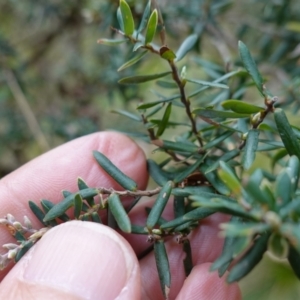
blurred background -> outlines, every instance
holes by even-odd
[[[110,27],[118,28],[116,13],[119,1],[97,0],[47,0],[43,1],[25,0],[0,0],[0,177],[4,176],[26,162],[46,151],[74,138],[100,130],[111,129],[127,131],[139,130],[124,117],[109,112],[114,109],[134,110],[138,103],[143,100],[156,98],[152,83],[139,86],[122,86],[117,83],[118,79],[138,73],[150,73],[167,70],[165,64],[151,55],[132,67],[117,73],[118,68],[132,56],[132,46],[123,44],[118,47],[110,47],[97,44],[98,38],[113,38],[118,35]],[[187,65],[190,72],[205,80],[210,80],[219,69],[230,69],[239,61],[237,43],[240,38],[251,51],[268,82],[268,88],[279,97],[279,105],[286,107],[293,124],[297,125],[298,119],[296,115],[300,107],[300,6],[297,0],[202,0],[156,0],[162,11],[166,27],[168,47],[176,50],[188,34],[195,33],[199,34],[199,40],[191,53],[183,61],[180,66]],[[300,299],[300,291],[299,284],[285,263],[266,258],[262,264],[241,283],[245,299]],[[147,1],[128,0],[138,24]],[[242,88],[239,93],[254,102],[260,99],[258,94],[249,92]],[[265,269],[273,270],[265,275]],[[159,35],[156,42],[160,44]]]

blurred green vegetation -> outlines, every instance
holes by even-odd
[[[0,0],[0,133],[1,137],[0,152],[0,178],[34,157],[64,142],[89,133],[110,128],[130,131],[135,126],[119,115],[107,113],[112,109],[125,108],[133,111],[139,102],[157,97],[151,90],[154,86],[148,83],[140,86],[124,86],[117,84],[118,78],[144,72],[152,73],[167,69],[160,60],[156,63],[155,58],[141,61],[133,67],[119,73],[115,71],[132,56],[132,49],[127,46],[113,47],[99,46],[96,41],[101,37],[113,37],[118,34],[110,27],[118,27],[116,18],[117,0],[111,1],[106,0],[62,1],[50,0],[38,2],[33,0]],[[180,68],[185,65],[189,73],[210,81],[221,70],[229,70],[233,64],[239,63],[237,47],[237,41],[241,39],[249,48],[254,55],[262,74],[266,77],[269,89],[279,97],[278,105],[284,107],[292,115],[300,110],[300,6],[297,0],[244,0],[192,0],[188,1],[174,0],[157,1],[161,8],[166,28],[168,45],[172,48],[177,49],[186,36],[192,33],[199,34],[199,40],[192,53],[178,64]],[[262,276],[264,284],[258,284],[253,273],[242,284],[246,299],[276,299],[275,292],[272,297],[257,293],[258,289],[279,289],[279,285],[265,279],[268,275]],[[261,99],[256,91],[250,87],[238,91],[234,98],[243,97],[256,104]],[[128,2],[132,7],[135,19],[140,19],[147,1],[138,1],[132,0]],[[285,274],[282,270],[287,267],[280,265],[276,267],[267,260],[265,269],[275,268],[274,273]],[[215,98],[212,91],[205,94],[207,104]],[[300,293],[295,290],[295,298],[285,298],[281,292],[279,299],[299,299]],[[297,126],[296,116],[291,122]]]

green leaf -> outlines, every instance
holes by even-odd
[[[166,184],[170,178],[169,179],[169,174],[166,173],[168,172],[163,171],[156,162],[150,159],[148,159],[147,162],[147,168],[150,175],[153,180],[160,186],[162,186]]]
[[[183,42],[180,46],[176,53],[176,60],[177,62],[184,58],[187,53],[194,47],[196,43],[199,38],[200,37],[196,34],[191,34],[193,35],[188,36]]]
[[[148,19],[150,15],[151,9],[151,0],[149,0],[147,4],[143,13],[143,14],[139,27],[137,31],[137,38],[139,34],[139,33],[143,31],[146,28]]]
[[[120,7],[118,7],[117,12],[117,20],[119,24],[121,31],[125,32],[124,31],[124,24],[121,11]]]
[[[219,162],[222,161],[227,162],[232,159],[239,155],[240,151],[241,150],[235,149],[232,150],[227,152],[222,156],[219,157],[211,166],[206,169],[205,174],[209,173],[216,170],[219,166]]]
[[[218,174],[219,176],[222,180],[229,188],[235,195],[240,195],[242,190],[242,188],[241,184],[239,180],[233,172],[227,163],[220,161],[220,164],[221,170],[219,170]]]
[[[169,263],[165,247],[164,242],[163,240],[159,240],[154,242],[154,251],[155,259],[159,277],[162,292],[166,300],[168,298],[171,282],[171,276]]]
[[[229,87],[227,85],[213,82],[209,82],[201,80],[191,79],[186,78],[185,80],[189,82],[194,83],[205,86],[210,87],[219,88],[228,89]]]
[[[239,280],[248,274],[259,262],[262,258],[264,253],[267,251],[267,247],[269,236],[269,234],[264,234],[254,240],[254,245],[247,251],[231,270],[227,278],[227,282],[230,283],[234,282]]]
[[[147,44],[151,43],[155,35],[158,21],[158,14],[157,9],[154,9],[148,21],[147,27],[145,35],[145,44]]]
[[[121,44],[127,41],[126,39],[108,39],[102,38],[104,39],[100,39],[96,42],[99,44],[110,46],[113,46]]]
[[[185,213],[185,197],[177,196],[175,196],[174,199],[173,205],[174,217],[177,218],[183,216]]]
[[[146,222],[147,228],[151,229],[155,226],[163,211],[169,199],[173,186],[172,182],[168,181],[162,188],[154,204],[148,217]]]
[[[227,100],[223,102],[222,102],[221,106],[222,105],[224,109],[229,109],[237,113],[248,114],[258,113],[259,112],[264,110],[264,108],[250,104],[243,102],[239,100]]]
[[[197,170],[202,162],[203,162],[203,158],[197,160],[194,164],[187,167],[175,177],[174,181],[175,183],[179,183],[181,182],[191,174]]]
[[[180,97],[180,95],[178,94],[167,98],[165,98],[161,100],[156,101],[148,103],[142,104],[137,107],[137,109],[147,109],[157,105],[162,104],[173,101],[173,100],[181,98]]]
[[[131,225],[130,220],[122,204],[118,195],[114,193],[112,193],[108,198],[108,202],[109,208],[115,219],[119,227],[123,232],[130,233],[131,231]]]
[[[128,4],[125,0],[120,0],[120,4],[119,5],[123,23],[124,33],[129,36],[133,34],[135,28],[134,21],[131,10]]]
[[[45,216],[44,212],[41,209],[41,208],[32,201],[29,201],[29,206],[31,210],[37,218],[42,224],[45,224],[44,218]]]
[[[188,197],[189,195],[196,194],[200,194],[204,192],[214,192],[214,191],[211,187],[205,186],[187,186],[183,188],[174,188],[172,191],[172,195],[182,197]]]
[[[118,81],[121,84],[138,84],[150,81],[166,76],[172,73],[169,71],[167,72],[165,72],[156,74],[146,75],[142,75],[127,77],[123,78]]]
[[[176,142],[164,140],[156,140],[153,144],[163,149],[164,149],[181,152],[187,152],[194,153],[198,151],[200,149],[196,145],[192,143]]]
[[[54,219],[64,214],[68,209],[74,205],[74,199],[76,195],[77,194],[71,194],[57,204],[46,214],[44,218],[44,222],[46,222]],[[98,195],[98,189],[93,188],[89,188],[89,189],[82,190],[78,192],[81,196],[84,199],[90,197],[92,197]]]
[[[142,59],[148,52],[148,50],[146,50],[138,54],[131,59],[125,63],[120,67],[119,67],[117,71],[121,71],[133,65]]]
[[[93,151],[93,154],[96,160],[105,172],[111,176],[115,181],[121,185],[124,189],[132,191],[136,191],[137,189],[137,184],[130,178],[126,175],[119,169],[103,154],[97,151]]]
[[[291,179],[292,188],[293,192],[295,192],[298,186],[300,169],[300,163],[298,157],[294,156],[290,156],[292,157],[289,159],[286,171],[289,175]]]
[[[175,53],[169,48],[166,46],[162,46],[159,51],[160,51],[160,56],[164,59],[168,60],[169,61],[173,61],[176,57]]]
[[[87,189],[89,188],[87,184],[85,183],[83,179],[79,177],[78,180],[78,186],[79,190]],[[87,197],[89,198],[85,198],[85,199],[90,206],[92,207],[94,204],[95,206],[94,197]],[[83,211],[83,208],[82,209]]]
[[[164,88],[171,89],[178,88],[177,84],[175,82],[167,81],[159,80],[155,83],[159,86]]]
[[[205,150],[216,147],[218,145],[223,141],[228,139],[234,132],[232,131],[228,131],[226,132],[222,134],[221,134],[214,139],[205,144],[203,148],[202,146],[202,149],[206,149]]]
[[[133,114],[127,111],[119,109],[115,109],[110,112],[114,113],[127,117],[132,120],[139,122],[142,122],[142,120],[141,116]]]
[[[101,219],[98,213],[97,212],[93,212],[91,216],[92,217],[92,221],[96,223],[103,224]]]
[[[294,193],[292,186],[292,181],[290,177],[287,173],[286,171],[282,171],[277,177],[276,179],[275,190],[275,195],[278,203],[280,203],[279,207],[280,206],[283,206],[290,202],[292,199],[293,191]]]
[[[76,194],[76,195],[74,199],[74,215],[75,219],[78,219],[81,213],[82,209],[83,200],[80,194]]]
[[[160,228],[162,229],[166,229],[168,230],[176,227],[191,221],[198,221],[207,217],[216,212],[216,210],[212,209],[205,208],[201,207],[198,207],[190,211],[182,216],[176,218],[161,225]]]
[[[279,108],[275,110],[274,115],[275,121],[280,137],[288,152],[290,156],[294,155],[298,157],[300,160],[300,146],[296,136],[291,126],[288,121],[287,117],[282,109]]]
[[[20,251],[18,251],[18,252],[14,259],[15,262],[18,262],[24,255],[34,244],[32,241],[27,241],[24,243],[22,243],[22,247]]]
[[[262,95],[266,95],[265,94],[262,77],[257,68],[256,64],[251,55],[248,49],[244,43],[240,41],[238,42],[240,56],[245,68],[249,74],[252,78],[259,91]]]
[[[46,214],[47,213],[55,206],[55,204],[48,200],[44,199],[42,201],[41,199],[41,204]],[[65,222],[69,221],[70,219],[67,214],[63,214],[58,218]]]
[[[193,111],[193,113],[195,113],[197,115],[208,118],[246,118],[250,116],[250,114],[243,114],[231,112],[214,110],[210,109],[202,108],[198,108]]]
[[[256,129],[250,129],[248,133],[245,147],[244,149],[244,153],[242,157],[242,161],[243,167],[247,170],[251,167],[253,162],[254,162],[256,154],[258,144],[258,140],[260,131]]]
[[[256,234],[261,234],[270,229],[270,225],[268,224],[263,223],[247,222],[248,223],[240,224],[236,225],[238,224],[231,223],[221,224],[220,226],[222,230],[222,235],[223,233],[226,237],[229,236],[235,236],[233,237],[242,236],[249,236],[253,237]]]
[[[166,108],[166,109],[162,118],[156,134],[156,138],[157,137],[161,136],[164,132],[168,124],[169,119],[171,114],[172,108],[172,103],[169,103]]]
[[[297,223],[296,225],[286,223],[281,226],[280,229],[279,228],[281,234],[285,237],[286,237],[290,244],[291,245],[300,253],[300,230],[299,232],[300,227]]]

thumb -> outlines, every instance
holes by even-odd
[[[128,242],[117,233],[106,226],[89,222],[73,221],[57,226],[50,230],[20,261],[5,277],[0,286],[0,299],[106,299],[140,299],[140,272],[137,259]]]

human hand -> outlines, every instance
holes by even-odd
[[[41,240],[25,254],[23,258],[10,270],[6,269],[0,272],[0,299],[125,299],[163,299],[155,264],[153,252],[144,254],[149,246],[143,235],[121,235],[108,227],[91,222],[71,221],[55,227],[45,234]],[[20,168],[0,181],[0,218],[10,213],[18,220],[23,220],[23,216],[28,216],[36,229],[41,226],[28,207],[28,199],[38,203],[42,198],[57,202],[61,200],[61,191],[65,189],[75,191],[78,176],[82,177],[90,187],[107,187],[120,188],[95,162],[92,155],[92,150],[97,150],[105,154],[122,171],[137,182],[139,189],[145,189],[148,179],[145,156],[140,148],[128,138],[117,133],[101,132],[80,138],[55,149],[39,157]],[[216,214],[200,222],[201,226],[190,234],[189,238],[191,243],[194,267],[190,275],[185,279],[182,261],[184,257],[181,246],[171,240],[166,242],[171,271],[172,282],[169,299],[192,299],[237,300],[242,298],[237,284],[227,285],[223,278],[219,278],[216,272],[209,273],[210,263],[216,259],[222,248],[222,241],[218,236],[218,224],[227,219],[223,215]],[[134,224],[141,224],[146,217],[144,208],[146,200],[131,210],[130,216]],[[5,228],[0,227],[0,245],[14,241]],[[166,218],[171,216],[171,204],[164,209]]]

